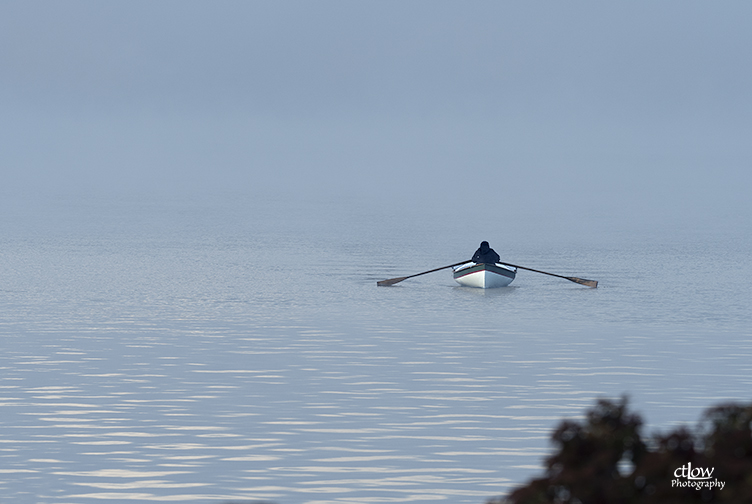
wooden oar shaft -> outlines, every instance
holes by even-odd
[[[410,278],[426,274],[445,269],[463,264],[464,264],[470,261],[466,261],[468,260],[446,266],[419,273],[411,275],[403,278]]]
[[[378,286],[386,286],[393,285],[407,279],[419,276],[437,271],[464,264],[471,261],[466,260],[457,263],[433,269],[419,273],[402,277],[400,277],[379,281],[377,283]]]
[[[555,274],[534,269],[503,262],[498,262],[501,264],[512,267],[525,270],[539,273],[560,278],[566,279],[573,282],[595,288],[599,282],[592,280],[588,280],[576,277],[571,277]]]

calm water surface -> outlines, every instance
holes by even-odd
[[[578,417],[599,398],[626,395],[647,422],[646,433],[697,421],[703,409],[724,400],[752,401],[752,301],[749,233],[729,229],[706,233],[641,233],[599,223],[567,233],[533,225],[524,230],[477,224],[436,212],[414,213],[352,204],[291,204],[233,199],[57,199],[38,205],[4,205],[0,246],[0,493],[11,502],[47,503],[266,500],[286,504],[443,501],[479,504],[540,473],[551,430],[563,417]],[[412,279],[389,288],[376,288],[376,280],[418,272],[469,258],[481,239],[488,239],[504,260],[542,270],[600,280],[598,289],[523,271],[509,288],[484,291],[456,286],[447,270]]]

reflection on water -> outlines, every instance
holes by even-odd
[[[373,343],[347,341],[346,336],[316,330],[282,328],[274,338],[227,333],[224,337],[181,334],[181,345],[133,343],[128,334],[95,343],[84,337],[68,336],[63,344],[19,341],[2,356],[4,426],[2,440],[4,491],[22,496],[33,481],[39,498],[62,501],[74,499],[177,500],[268,499],[310,502],[373,498],[392,501],[420,500],[451,495],[476,501],[499,492],[511,479],[508,470],[538,466],[542,453],[540,440],[549,417],[511,412],[499,401],[504,375],[487,373],[488,364],[479,363],[463,373],[444,360],[468,358],[429,341],[415,349],[404,340],[405,355],[393,354]],[[41,385],[49,377],[57,385]],[[229,337],[235,344],[224,346]]]
[[[29,495],[48,502],[115,500],[119,501],[270,500],[281,502],[400,502],[435,499],[479,503],[540,470],[550,429],[563,416],[578,416],[600,395],[617,395],[627,389],[638,399],[636,407],[685,408],[714,400],[720,385],[712,379],[700,379],[686,364],[700,358],[725,365],[707,374],[726,373],[723,386],[725,395],[743,394],[749,383],[749,345],[737,346],[738,358],[717,350],[697,350],[691,335],[673,351],[654,346],[650,336],[602,335],[596,331],[563,337],[550,334],[479,334],[434,330],[407,334],[394,327],[389,331],[338,333],[309,328],[269,327],[243,333],[229,328],[209,334],[175,329],[164,339],[142,327],[141,336],[113,331],[108,339],[50,333],[46,339],[20,338],[2,350],[1,364],[3,425],[0,443],[2,488],[5,495]]]

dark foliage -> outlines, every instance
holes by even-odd
[[[721,405],[706,411],[696,433],[682,427],[664,435],[656,435],[645,441],[641,434],[642,421],[639,416],[628,412],[626,398],[617,403],[601,399],[588,414],[585,422],[563,421],[551,437],[557,451],[546,460],[546,474],[513,491],[505,498],[488,502],[491,504],[616,504],[743,503],[752,503],[752,405],[742,406],[734,404]]]

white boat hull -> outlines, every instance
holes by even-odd
[[[464,286],[480,288],[495,288],[508,286],[514,279],[517,273],[512,269],[499,265],[480,263],[479,264],[471,263],[470,264],[462,265],[455,269],[453,274],[455,281]]]

